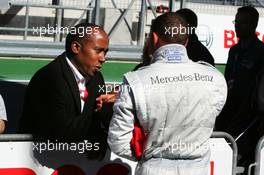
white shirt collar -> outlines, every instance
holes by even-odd
[[[184,63],[190,61],[188,57],[186,49],[183,45],[179,44],[167,44],[159,48],[155,51],[153,55],[153,59],[152,62],[161,62],[178,63]]]
[[[71,69],[73,73],[77,83],[79,83],[80,82],[85,84],[85,78],[83,76],[71,62],[67,56],[65,56],[67,62]]]
[[[65,57],[67,62],[71,69],[73,73],[75,78],[78,85],[79,90],[85,90],[86,88],[85,86],[86,82],[86,78],[84,78],[84,77],[71,62],[67,57],[66,55]],[[83,110],[85,102],[80,98],[81,102],[81,113]],[[80,95],[81,97],[81,94]]]

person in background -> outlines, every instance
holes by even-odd
[[[189,33],[188,42],[186,47],[188,56],[191,60],[195,62],[199,61],[203,61],[208,63],[214,66],[215,65],[213,56],[211,54],[207,48],[198,40],[198,37],[195,32],[196,29],[198,24],[198,20],[197,16],[191,9],[183,8],[184,9],[177,10],[176,13],[180,15],[185,19],[189,26],[191,32]]]
[[[4,133],[6,125],[5,127],[6,120],[7,122],[7,118],[6,111],[4,101],[1,95],[0,96],[0,134]]]
[[[256,34],[256,28],[258,24],[259,14],[255,8],[250,6],[246,6],[238,8],[234,23],[235,25],[235,31],[239,40],[237,44],[230,48],[227,62],[225,70],[225,76],[228,86],[228,95],[226,104],[216,122],[216,130],[224,131],[232,135],[235,139],[239,149],[238,148],[239,158],[238,165],[245,167],[248,167],[254,160],[254,151],[259,138],[257,129],[259,124],[255,109],[252,107],[255,102],[251,100],[256,88],[256,78],[264,64],[264,44],[258,38]]]
[[[108,143],[111,150],[118,155],[133,160],[139,160],[136,170],[136,175],[155,175],[159,174],[174,175],[203,175],[207,174],[210,161],[209,139],[212,134],[216,117],[220,112],[225,102],[227,94],[227,88],[225,80],[222,74],[215,68],[211,65],[206,63],[195,63],[189,59],[185,47],[188,40],[188,33],[179,33],[173,36],[166,34],[165,28],[172,27],[188,27],[184,19],[176,13],[169,12],[157,17],[152,24],[147,49],[151,64],[129,73],[125,74],[121,90],[114,105],[114,113],[109,128]],[[140,141],[135,141],[134,137],[140,138],[136,136],[134,131],[136,121],[141,127],[143,136]],[[135,148],[142,146],[143,150],[140,158],[138,152]],[[190,146],[183,148],[183,143]]]
[[[146,41],[143,48],[143,52],[141,60],[141,61],[138,65],[137,63],[136,67],[132,70],[135,71],[144,66],[146,66],[150,64],[151,58],[148,54],[148,42],[149,42],[147,39]]]

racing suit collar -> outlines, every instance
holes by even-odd
[[[159,62],[176,63],[185,63],[189,61],[189,60],[186,49],[183,45],[177,44],[168,44],[159,48],[154,52],[153,57],[152,63],[155,62]]]

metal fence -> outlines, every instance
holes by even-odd
[[[248,169],[248,175],[251,175],[252,170],[253,166],[254,168],[255,166],[254,175],[262,175],[260,171],[261,167],[261,161],[264,161],[262,160],[261,159],[261,150],[263,149],[264,145],[264,136],[261,138],[260,139],[256,147],[255,154],[255,162],[250,165]]]
[[[67,10],[71,10],[69,13],[71,13],[73,9],[79,11],[79,16],[78,16],[70,22],[70,27],[84,20],[89,18],[91,20],[93,17],[92,12],[96,13],[96,7],[95,9],[96,1],[94,0],[88,1],[80,0],[76,1],[76,0],[72,1],[48,0],[11,0],[10,2],[11,8],[19,9],[16,14],[10,14],[15,15],[22,20],[22,24],[15,24],[15,27],[12,27],[12,21],[6,26],[1,25],[0,30],[5,31],[15,31],[19,36],[19,32],[23,32],[23,40],[30,40],[28,36],[34,36],[34,32],[39,33],[41,28],[47,28],[48,32],[46,32],[52,36],[48,36],[55,39],[53,41],[62,41],[62,39],[66,34],[58,32],[63,26],[63,20],[65,13],[66,15]],[[38,37],[37,40],[45,40],[45,37]],[[44,18],[41,23],[40,18]],[[7,13],[6,17],[10,16]]]
[[[235,10],[232,6],[247,5],[253,5],[257,7],[262,7],[264,3],[264,0],[10,0],[11,7],[19,7],[21,8],[17,14],[19,16],[24,16],[22,24],[15,23],[18,25],[25,25],[22,27],[16,27],[13,25],[6,24],[1,26],[0,30],[7,33],[2,32],[2,34],[10,34],[6,31],[12,31],[18,32],[13,36],[23,34],[23,40],[31,40],[28,36],[32,36],[33,29],[34,25],[44,26],[47,27],[47,23],[45,24],[39,22],[39,24],[32,22],[37,15],[40,18],[39,12],[43,11],[42,16],[43,18],[50,16],[54,21],[48,21],[50,25],[60,27],[60,26],[69,27],[84,21],[95,22],[99,24],[107,25],[108,21],[111,21],[111,18],[116,18],[116,20],[108,30],[111,35],[118,29],[120,25],[128,28],[126,35],[131,36],[131,43],[136,40],[138,45],[142,45],[144,38],[146,32],[148,34],[150,22],[153,18],[162,13],[162,8],[165,12],[167,7],[174,11],[184,7],[192,9],[196,12],[200,12],[210,14],[223,14],[225,15],[230,14],[234,15]],[[49,39],[54,38],[54,41],[63,41],[64,36],[66,35],[58,36],[59,34],[49,36]],[[112,12],[113,16],[110,18],[104,14],[111,10],[117,10]],[[65,22],[64,18],[75,16],[70,23]],[[44,40],[46,37],[39,38],[36,37],[32,40]],[[79,15],[78,15],[72,11],[75,10],[79,11]],[[133,33],[136,33],[136,37],[133,37]],[[125,19],[130,16],[130,20]],[[134,25],[136,29],[132,30]],[[48,8],[52,10],[44,9]]]
[[[237,164],[238,148],[236,143],[234,139],[230,134],[223,132],[213,132],[212,136],[210,137],[215,138],[225,138],[228,143],[229,141],[229,143],[231,147],[233,152],[232,163],[232,175],[236,175],[238,169]]]
[[[59,0],[61,1],[55,0],[10,0],[10,3],[13,4],[29,4],[41,6],[49,5],[62,5],[64,7],[84,7],[88,5],[89,4],[94,4],[94,0]]]
[[[63,42],[67,33],[60,32],[62,28],[69,28],[81,22],[93,22],[102,25],[109,34],[111,41],[117,41],[109,44],[114,44],[137,45],[142,46],[144,42],[146,30],[146,20],[148,15],[147,10],[151,11],[153,17],[157,16],[156,11],[158,4],[168,7],[170,1],[158,0],[81,0],[10,0],[10,10],[5,14],[1,15],[2,19],[7,19],[6,22],[0,24],[0,39],[31,40],[37,40],[42,42],[49,41]],[[124,40],[119,40],[120,34],[125,37],[120,37]],[[9,20],[12,22],[8,22],[9,16],[14,16]],[[46,33],[42,34],[42,33],[44,28]]]
[[[149,32],[151,21],[157,16],[169,10],[175,11],[181,8],[189,8],[197,13],[228,15],[235,15],[237,7],[241,5],[254,5],[259,8],[260,17],[264,16],[263,0],[9,0],[10,8],[5,14],[0,15],[0,39],[24,40],[26,42],[29,40],[36,40],[41,42],[48,41],[64,42],[67,33],[61,32],[61,28],[69,28],[81,22],[93,22],[102,25],[109,34],[111,39],[110,42],[111,45],[121,44],[129,47],[133,45],[143,46],[145,37]],[[46,29],[46,34],[40,35],[42,27]]]

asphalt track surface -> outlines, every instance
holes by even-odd
[[[7,113],[8,122],[7,129],[6,133],[16,133],[18,126],[18,122],[22,112],[24,94],[26,89],[26,85],[37,70],[49,63],[53,59],[27,58],[20,58],[0,57],[0,93],[3,97],[5,102]],[[138,63],[136,62],[114,61],[108,61],[103,65],[102,72],[106,83],[118,83],[122,82],[123,78],[123,74],[132,70]],[[218,65],[216,66],[222,73],[224,70],[224,65]]]

